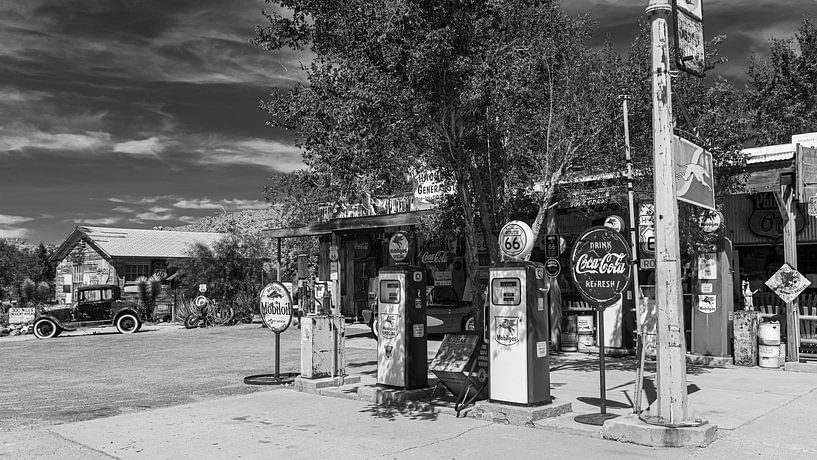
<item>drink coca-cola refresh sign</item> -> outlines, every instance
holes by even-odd
[[[630,249],[629,245],[621,234],[609,228],[603,227],[594,227],[585,231],[576,241],[572,249],[570,262],[571,268],[571,274],[574,284],[581,295],[586,301],[599,307],[607,306],[617,301],[628,286],[631,278]]]

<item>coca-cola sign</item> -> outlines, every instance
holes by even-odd
[[[421,263],[427,265],[436,265],[444,268],[447,267],[450,261],[450,255],[448,251],[442,250],[424,250],[421,254]]]
[[[594,227],[585,231],[576,241],[571,252],[571,274],[574,284],[581,295],[586,301],[602,308],[617,301],[628,286],[631,279],[630,248],[627,242],[621,234],[609,228],[603,227]]]

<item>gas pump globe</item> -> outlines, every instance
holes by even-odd
[[[522,222],[514,221],[507,224],[500,232],[499,242],[504,261],[491,267],[489,274],[489,296],[490,399],[495,401],[528,405],[551,403],[549,371],[549,335],[547,293],[549,288],[543,264],[525,261],[533,247],[533,235],[529,226]]]

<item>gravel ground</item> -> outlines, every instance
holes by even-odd
[[[243,383],[244,376],[273,373],[274,369],[274,335],[257,324],[187,330],[175,325],[145,325],[139,333],[128,335],[117,334],[113,328],[90,329],[67,333],[53,339],[39,340],[30,336],[8,337],[0,339],[0,426],[0,431],[34,428],[111,416],[126,413],[260,391],[276,390],[274,386],[251,386]],[[281,372],[300,371],[300,330],[291,327],[281,335]],[[370,361],[373,347],[352,348],[347,345],[347,361]],[[363,345],[372,339],[364,339],[367,330],[359,326],[351,326],[346,333]]]

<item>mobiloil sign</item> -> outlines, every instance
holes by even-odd
[[[427,386],[427,371],[426,296],[426,280],[424,268],[408,265],[396,265],[379,269],[378,274],[379,285],[378,314],[378,363],[377,384],[407,389]],[[390,244],[390,255],[399,264],[407,262],[410,251],[409,245],[411,240],[401,232],[394,235]]]
[[[503,262],[491,267],[489,272],[490,368],[490,400],[520,404],[542,404],[551,402],[549,375],[548,336],[548,311],[546,297],[548,285],[543,264],[524,261],[532,250],[534,237],[529,226],[523,222],[511,221],[500,230],[499,244]]]

